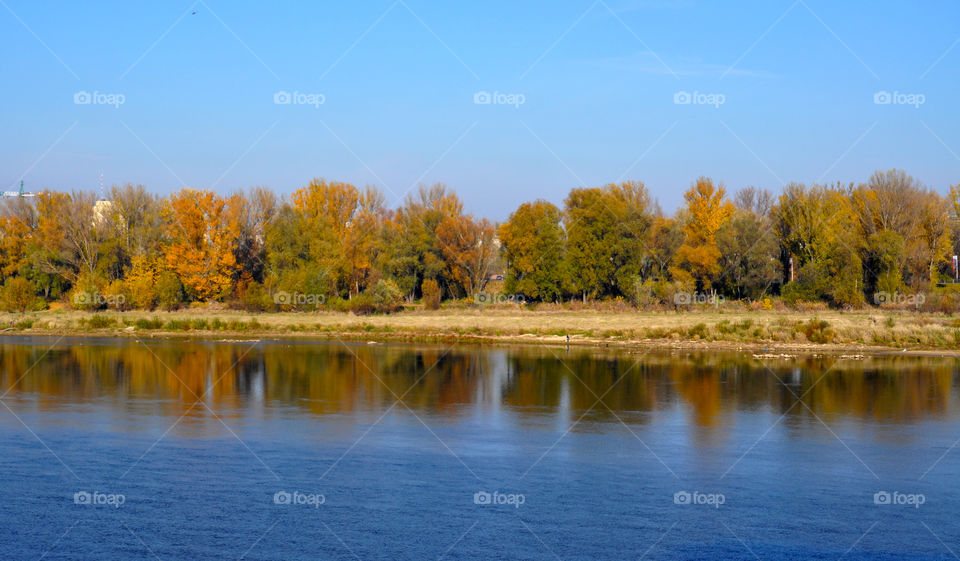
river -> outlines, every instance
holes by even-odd
[[[578,349],[262,341],[190,342],[171,340],[3,337],[0,344],[0,490],[0,559],[60,560],[539,559],[554,560],[637,559],[948,559],[960,554],[960,365],[957,359],[898,356],[779,356],[721,352],[637,352]]]

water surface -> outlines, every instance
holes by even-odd
[[[956,359],[905,357],[768,357],[729,353],[671,354],[537,348],[527,349],[291,342],[200,342],[6,337],[0,340],[0,437],[0,556],[4,559],[417,559],[947,559],[960,552],[959,368]]]

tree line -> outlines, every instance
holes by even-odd
[[[216,302],[252,310],[338,309],[362,312],[395,310],[420,298],[433,309],[443,300],[472,298],[488,289],[490,278],[506,277],[498,289],[536,303],[625,298],[637,306],[676,304],[676,293],[708,293],[741,300],[821,301],[836,307],[855,307],[878,302],[876,294],[929,293],[955,277],[953,259],[960,245],[960,185],[953,186],[945,197],[900,170],[874,173],[864,184],[788,184],[779,195],[750,186],[730,195],[722,184],[702,176],[684,193],[684,204],[671,216],[664,213],[643,183],[634,181],[571,190],[560,207],[544,200],[523,203],[501,225],[466,213],[457,194],[441,184],[420,187],[392,210],[379,189],[316,179],[284,199],[263,186],[228,195],[185,188],[161,199],[140,185],[113,186],[106,201],[98,201],[93,192],[42,191],[34,198],[7,198],[0,220],[0,270],[3,306],[10,310],[41,309],[58,300],[83,309],[170,309],[196,302]]]

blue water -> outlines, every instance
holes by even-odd
[[[0,341],[4,397],[0,409],[0,559],[265,560],[322,559],[952,559],[960,550],[960,458],[956,362],[930,359],[851,361],[829,371],[832,362],[782,360],[769,364],[747,357],[657,357],[535,350],[454,348],[435,364],[439,351],[409,346],[259,343],[202,344],[66,340],[41,356],[53,341],[9,338]],[[923,497],[923,505],[874,504],[877,491]],[[322,496],[323,505],[275,504],[276,492]],[[123,504],[75,504],[75,492],[123,496]],[[523,504],[475,504],[475,493],[496,492]],[[715,504],[675,504],[675,492],[710,496]]]

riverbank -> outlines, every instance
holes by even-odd
[[[460,342],[597,346],[760,350],[764,352],[789,351],[889,351],[960,355],[960,318],[948,315],[889,310],[823,311],[812,312],[723,310],[668,312],[533,310],[504,307],[483,309],[411,310],[389,315],[360,316],[334,312],[253,314],[239,311],[196,308],[167,312],[102,312],[95,314],[70,310],[45,311],[21,314],[0,313],[0,329],[7,334],[82,335],[135,337],[246,338],[286,337],[354,341]]]

